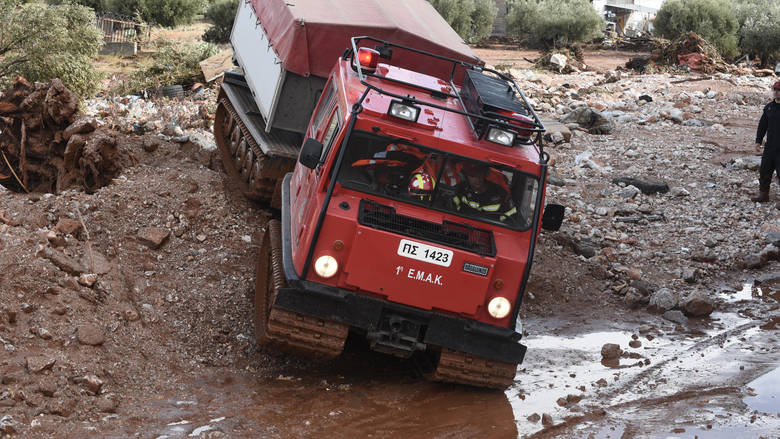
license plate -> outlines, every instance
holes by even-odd
[[[449,250],[428,245],[404,239],[402,239],[399,244],[397,254],[404,257],[437,265],[448,267],[452,264],[453,252]]]

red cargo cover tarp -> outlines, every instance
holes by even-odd
[[[480,60],[430,4],[424,0],[251,0],[252,5],[270,41],[281,60],[285,69],[304,76],[310,75],[326,77],[346,48],[351,46],[350,39],[355,36],[371,36],[398,44],[476,64],[483,64]],[[407,55],[409,51],[392,60],[392,64],[441,77],[448,78],[452,64],[447,65],[430,59]]]

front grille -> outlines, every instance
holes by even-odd
[[[440,244],[490,257],[495,256],[496,250],[492,232],[474,227],[466,224],[445,221],[441,224],[431,222],[397,214],[394,208],[365,199],[361,200],[358,220],[360,224],[369,227],[423,240],[428,242]]]

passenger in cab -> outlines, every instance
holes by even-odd
[[[480,217],[497,219],[503,222],[513,221],[517,214],[517,210],[507,190],[499,184],[488,178],[491,171],[489,167],[478,163],[466,162],[461,169],[466,179],[460,183],[452,200],[457,211],[472,214]]]

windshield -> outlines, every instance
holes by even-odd
[[[351,136],[339,174],[338,181],[343,187],[388,198],[415,204],[469,218],[518,230],[527,229],[532,223],[538,185],[537,178],[528,174],[436,150],[397,139],[391,139],[356,130]]]

